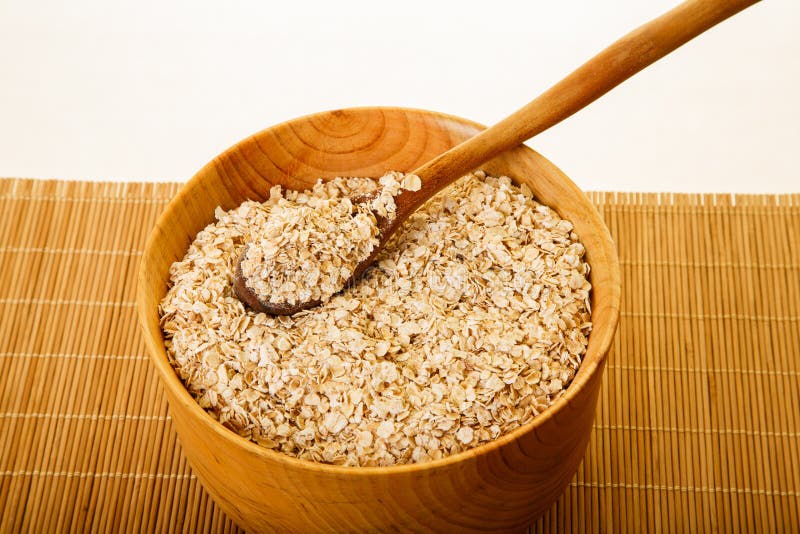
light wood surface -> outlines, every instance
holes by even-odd
[[[618,247],[624,289],[619,324],[602,378],[594,425],[586,455],[562,495],[532,527],[532,532],[657,532],[668,530],[695,532],[797,532],[800,526],[800,263],[800,195],[645,194],[596,192],[587,194],[604,219]],[[182,184],[101,183],[0,179],[0,492],[0,532],[241,532],[205,492],[183,452],[156,367],[151,365],[135,314],[136,273],[148,233]]]
[[[366,270],[389,240],[394,232],[413,213],[432,196],[463,175],[508,149],[515,147],[575,113],[635,74],[708,29],[759,0],[687,0],[670,11],[632,31],[608,47],[528,104],[491,127],[411,171],[421,178],[422,188],[417,192],[404,191],[396,198],[397,210],[396,216],[381,227],[380,243],[367,258],[356,266],[351,277],[342,287],[349,285]],[[237,295],[246,304],[257,310],[277,315],[290,315],[318,304],[318,302],[303,302],[295,304],[261,302],[237,275]]]
[[[264,200],[274,183],[294,189],[306,189],[318,179],[346,175],[379,177],[388,169],[407,171],[480,131],[480,126],[464,120],[429,112],[388,108],[361,108],[320,113],[275,126],[240,142],[207,165],[181,189],[160,218],[145,247],[140,268],[137,304],[146,344],[165,387],[175,425],[185,453],[200,480],[222,508],[247,530],[342,531],[373,529],[455,530],[521,529],[546,510],[565,488],[583,456],[589,438],[605,359],[616,328],[620,295],[619,269],[613,243],[599,215],[585,195],[552,164],[529,148],[519,147],[496,158],[484,167],[489,173],[504,174],[529,185],[538,198],[572,221],[586,248],[586,257],[591,266],[593,328],[585,360],[565,396],[532,422],[490,444],[436,462],[386,468],[348,468],[305,462],[258,446],[229,431],[202,410],[189,395],[168,363],[158,319],[158,303],[165,293],[169,266],[183,255],[195,234],[214,219],[214,207],[232,208],[247,198]]]

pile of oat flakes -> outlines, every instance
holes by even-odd
[[[171,363],[200,405],[226,426],[261,445],[304,459],[343,465],[373,466],[426,461],[459,452],[487,442],[531,420],[561,395],[578,370],[590,330],[588,266],[583,260],[584,250],[568,221],[534,200],[527,187],[477,172],[462,178],[433,199],[407,221],[359,282],[318,307],[284,318],[251,312],[234,296],[232,285],[237,258],[268,224],[270,211],[284,196],[275,188],[267,203],[247,202],[228,212],[217,209],[217,221],[198,234],[183,260],[172,265],[170,288],[161,304],[162,326]],[[341,198],[377,190],[374,180],[349,177],[318,184],[307,194],[323,198]],[[286,191],[286,197],[296,201],[298,193]]]
[[[389,173],[379,179],[376,191],[363,202],[353,202],[351,197],[332,197],[301,193],[292,193],[292,199],[276,196],[276,201],[271,204],[269,218],[246,248],[241,263],[242,274],[246,285],[261,302],[292,305],[309,302],[326,302],[336,293],[340,291],[353,274],[357,266],[370,255],[379,242],[378,216],[387,221],[393,220],[396,210],[394,199],[402,190],[419,190],[421,184],[418,176]]]

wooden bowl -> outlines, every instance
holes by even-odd
[[[230,209],[247,199],[263,200],[274,183],[292,189],[308,189],[319,177],[327,179],[339,176],[380,176],[387,170],[409,171],[443,151],[477,133],[483,126],[463,119],[432,112],[393,108],[359,108],[326,112],[297,119],[264,130],[231,147],[200,170],[168,205],[149,237],[140,265],[137,304],[146,344],[166,390],[173,421],[185,453],[196,475],[217,503],[234,521],[249,531],[349,531],[424,530],[455,531],[520,529],[531,523],[558,498],[575,473],[589,440],[605,361],[617,324],[620,295],[620,274],[614,244],[601,218],[581,190],[548,160],[525,146],[507,152],[483,167],[488,173],[506,175],[530,186],[537,198],[571,221],[584,244],[591,269],[593,329],[584,361],[565,395],[533,421],[488,444],[443,459],[421,464],[365,468],[335,466],[304,461],[261,447],[235,434],[206,413],[189,394],[168,362],[157,309],[167,289],[169,266],[183,256],[198,232],[214,220],[215,206]]]

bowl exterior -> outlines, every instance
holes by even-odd
[[[165,294],[171,262],[181,258],[196,233],[213,221],[214,207],[232,208],[247,198],[264,199],[274,184],[295,189],[308,188],[316,179],[340,176],[379,176],[386,170],[410,171],[437,154],[474,135],[482,127],[465,120],[430,112],[392,108],[361,108],[316,114],[278,125],[242,141],[213,160],[185,185],[162,215],[147,244],[141,263],[137,300],[145,341],[166,391],[173,421],[184,451],[195,473],[219,506],[241,526],[252,532],[379,531],[506,531],[522,529],[544,512],[563,492],[576,471],[588,444],[606,356],[616,328],[619,302],[619,269],[613,243],[603,222],[584,194],[549,161],[525,146],[501,155],[484,167],[489,173],[506,175],[529,185],[539,199],[572,221],[586,248],[586,257],[592,268],[594,327],[583,364],[565,395],[537,419],[492,443],[435,462],[385,468],[347,468],[308,463],[259,447],[225,428],[196,405],[169,364],[158,320],[158,303]]]

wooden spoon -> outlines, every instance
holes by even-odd
[[[715,25],[759,0],[687,0],[666,13],[627,34],[599,53],[521,109],[484,131],[438,156],[412,172],[421,178],[422,187],[417,192],[403,191],[395,199],[398,211],[392,220],[379,221],[380,241],[368,258],[358,264],[345,286],[362,274],[385,245],[393,233],[413,213],[435,194],[471,170],[567,118],[641,70]],[[255,310],[275,315],[289,315],[320,304],[317,302],[303,302],[292,305],[285,303],[278,304],[261,301],[245,283],[238,266],[233,287],[239,299]]]

